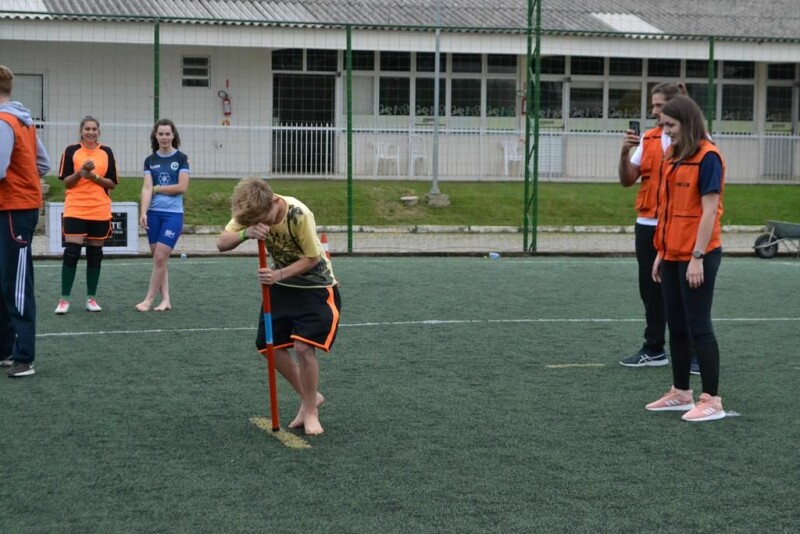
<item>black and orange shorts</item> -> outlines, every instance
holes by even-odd
[[[293,346],[295,340],[302,341],[326,352],[330,350],[335,340],[338,329],[341,307],[341,300],[338,287],[314,288],[289,287],[276,284],[270,287],[273,348],[288,348]],[[260,311],[256,346],[259,351],[263,351],[267,344],[264,325],[263,311]]]

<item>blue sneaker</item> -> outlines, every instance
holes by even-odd
[[[699,365],[697,358],[697,357],[694,353],[692,356],[690,367],[690,374],[695,375],[701,375]]]
[[[641,348],[638,352],[631,356],[625,358],[620,361],[620,364],[627,367],[645,367],[649,366],[656,367],[665,366],[669,364],[669,360],[664,352],[657,354],[650,354]]]

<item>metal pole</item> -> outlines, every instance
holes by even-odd
[[[154,31],[154,123],[158,121],[160,117],[160,22],[156,20]]]
[[[439,195],[438,179],[439,169],[438,161],[439,151],[439,119],[440,97],[440,45],[441,11],[441,0],[437,0],[436,8],[435,52],[434,83],[434,116],[433,135],[432,158],[432,184],[430,192],[431,195]]]
[[[711,135],[713,132],[713,118],[716,107],[715,98],[716,94],[715,79],[715,61],[714,57],[715,53],[714,49],[715,45],[715,41],[713,36],[709,36],[709,43],[708,76],[707,99],[706,113],[707,115],[707,125],[708,131]]]
[[[352,95],[352,26],[346,26],[346,45],[345,58],[346,80],[347,125],[346,141],[347,145],[347,249],[348,253],[353,253],[353,146]]]

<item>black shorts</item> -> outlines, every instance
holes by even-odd
[[[87,239],[98,240],[104,240],[110,237],[112,233],[111,220],[103,221],[88,220],[84,219],[69,217],[63,217],[62,224],[62,231],[65,236],[76,236],[83,237]]]
[[[270,297],[274,348],[285,348],[292,347],[295,340],[299,340],[328,352],[333,345],[338,329],[341,306],[341,302],[338,287],[320,288],[300,288],[277,285],[270,286]],[[263,311],[260,311],[256,347],[262,352],[266,347]]]

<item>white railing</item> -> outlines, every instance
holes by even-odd
[[[250,175],[285,177],[343,179],[347,171],[347,137],[345,129],[325,124],[306,123],[274,126],[238,126],[178,125],[183,151],[188,154],[193,177],[237,177]],[[443,180],[493,181],[502,180],[521,181],[525,166],[523,131],[441,128],[439,132],[439,177]],[[431,128],[360,128],[353,130],[353,173],[358,179],[393,179],[428,180],[432,177],[433,133]],[[543,130],[540,135],[539,180],[547,182],[616,182],[622,133],[566,132],[558,130]],[[800,183],[800,136],[719,135],[714,138],[726,161],[728,183]],[[141,176],[144,158],[150,153],[150,123],[101,123],[101,140],[114,150],[121,176]],[[46,122],[40,125],[39,134],[51,154],[56,174],[63,149],[78,139],[78,124],[58,122]]]

